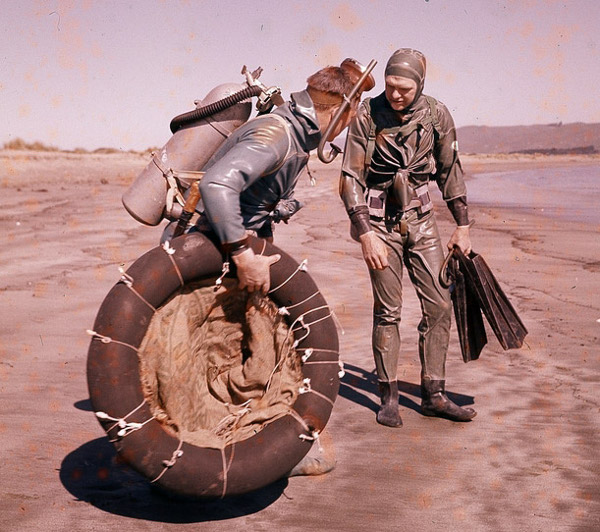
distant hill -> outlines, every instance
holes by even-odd
[[[472,126],[458,127],[457,132],[460,151],[464,153],[580,153],[600,153],[600,123],[572,123],[568,124],[556,123],[557,124],[521,126],[493,127],[483,126]]]

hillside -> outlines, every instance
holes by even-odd
[[[557,124],[523,126],[494,127],[482,126],[472,126],[458,127],[457,132],[461,153],[510,153],[514,152],[525,153],[600,153],[600,123],[573,123],[567,124],[557,123]]]

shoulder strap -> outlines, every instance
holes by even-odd
[[[437,100],[431,96],[425,95],[425,97],[429,105],[430,111],[431,121],[434,129],[440,138],[443,136],[437,110]]]
[[[376,134],[376,126],[371,114],[371,99],[367,98],[364,103],[366,108],[367,108],[370,126],[367,142],[365,154],[365,170],[368,170],[370,166],[375,146]]]

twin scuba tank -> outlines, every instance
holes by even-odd
[[[274,105],[284,104],[279,87],[267,87],[257,80],[262,71],[260,67],[251,74],[244,65],[242,72],[246,79],[244,84],[231,83],[219,85],[209,92],[205,99],[196,103],[196,110],[175,117],[171,123],[172,136],[139,175],[122,197],[123,205],[132,217],[146,225],[157,226],[163,218],[184,221],[188,212],[183,209],[185,205],[184,193],[202,176],[202,169],[225,140],[250,117],[252,104],[249,98],[258,96],[256,107],[259,114],[269,113]],[[352,79],[354,86],[330,122],[319,144],[318,151],[319,159],[325,163],[331,162],[340,150],[328,154],[324,154],[324,144],[356,96],[358,100],[363,91],[372,89],[376,83],[371,73],[377,62],[373,59],[366,68],[353,58],[347,58],[339,65]],[[283,205],[275,215],[280,220],[286,221],[301,205],[297,202]]]
[[[283,102],[280,89],[276,87],[268,88],[258,81],[261,69],[249,74],[245,67],[242,72],[246,77],[246,83],[227,83],[219,85],[212,89],[203,100],[196,102],[196,110],[175,117],[171,123],[172,136],[159,151],[153,154],[152,159],[122,196],[122,203],[130,215],[142,224],[156,227],[164,217],[174,221],[181,215],[185,201],[183,195],[188,188],[202,176],[202,169],[222,143],[239,127],[249,119],[252,109],[251,97],[258,96],[257,108],[260,113],[269,112],[275,103],[279,104]]]

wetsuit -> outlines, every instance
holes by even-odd
[[[352,222],[352,229],[355,237],[372,230],[388,245],[388,267],[382,270],[369,270],[374,298],[372,346],[379,381],[386,382],[396,381],[400,341],[399,327],[402,304],[402,272],[405,265],[421,304],[422,318],[419,324],[419,354],[422,366],[422,379],[441,381],[445,380],[445,363],[449,340],[451,305],[449,292],[439,284],[438,275],[444,259],[444,253],[427,190],[428,181],[436,182],[458,225],[468,225],[466,190],[458,157],[454,122],[446,106],[422,93],[402,115],[393,110],[383,94],[363,102],[354,121],[349,128],[342,167],[340,193]]]
[[[257,117],[241,126],[223,143],[204,168],[206,172],[200,184],[204,213],[222,245],[226,247],[241,241],[246,237],[246,230],[252,230],[262,237],[272,236],[273,214],[279,202],[292,197],[299,175],[308,162],[309,152],[318,146],[321,136],[314,106],[307,90],[291,94],[291,100],[267,115]]]

